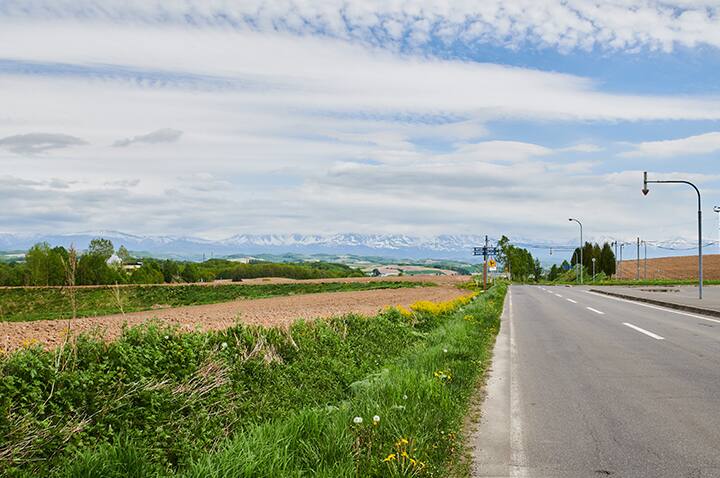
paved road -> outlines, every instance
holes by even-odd
[[[475,440],[478,448],[474,476],[577,477],[720,477],[720,320],[597,295],[578,288],[526,286],[512,286],[498,342],[483,419]]]

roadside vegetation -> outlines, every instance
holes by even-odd
[[[186,284],[170,286],[156,285],[140,285],[74,288],[13,288],[0,291],[0,321],[18,321],[53,320],[124,313],[161,308],[218,303],[241,299],[253,299],[302,294],[326,292],[343,292],[428,286],[435,285],[430,283],[377,281],[379,282],[343,282],[272,284],[256,284],[250,285],[226,283],[205,285],[199,284]]]
[[[296,323],[286,330],[237,325],[222,332],[182,333],[155,325],[127,329],[118,341],[107,343],[83,336],[51,352],[30,346],[0,360],[0,475],[12,477],[48,476],[53,477],[175,477],[297,477],[301,476],[340,477],[446,476],[463,445],[459,434],[471,394],[487,366],[507,287],[500,283],[475,299],[476,293],[445,303],[418,302],[409,309],[391,308],[372,318],[352,315],[326,320]]]
[[[296,279],[336,278],[345,277],[363,277],[363,272],[345,265],[318,261],[298,264],[276,263],[251,260],[247,264],[224,259],[212,259],[198,263],[194,262],[132,257],[129,251],[122,246],[116,251],[111,241],[100,238],[92,240],[86,251],[81,253],[72,248],[52,247],[46,243],[39,243],[30,248],[23,257],[0,263],[0,286],[60,286],[69,285],[68,278],[72,275],[73,284],[83,285],[138,284],[180,283],[208,282],[218,279],[238,280],[261,277],[280,277]]]

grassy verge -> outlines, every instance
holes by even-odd
[[[500,284],[470,304],[468,299],[438,304],[420,301],[411,310],[391,309],[373,318],[349,316],[323,321],[297,323],[288,331],[239,326],[220,332],[178,334],[154,327],[128,329],[119,341],[107,344],[83,337],[75,344],[51,353],[32,347],[0,361],[0,472],[3,476],[148,477],[176,475],[189,477],[400,476],[444,476],[458,452],[461,421],[474,387],[485,368],[497,329],[506,287]]]
[[[80,288],[74,290],[57,288],[21,288],[0,290],[0,321],[23,321],[67,319],[73,316],[72,299],[76,304],[76,317],[84,317],[147,310],[159,307],[170,307],[216,303],[242,299],[252,299],[299,294],[384,289],[433,285],[409,282],[357,282],[343,283],[330,283],[278,284],[244,285],[237,284],[207,285],[188,285],[168,286],[144,285],[120,287]]]

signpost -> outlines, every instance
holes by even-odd
[[[493,271],[497,270],[497,264],[494,258],[490,257],[498,255],[499,249],[496,247],[490,247],[488,241],[488,237],[486,234],[485,239],[485,245],[482,247],[473,247],[473,255],[478,256],[482,255],[484,260],[483,277],[483,290],[485,291],[487,288],[487,273],[489,268],[492,272]]]

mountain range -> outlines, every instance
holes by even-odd
[[[52,246],[61,245],[67,247],[73,245],[80,250],[85,249],[93,238],[101,237],[111,239],[116,248],[123,244],[130,251],[154,256],[193,259],[239,255],[296,253],[305,255],[322,254],[340,255],[345,254],[378,256],[401,259],[419,259],[423,258],[473,260],[473,248],[484,244],[485,236],[468,234],[458,235],[416,236],[392,234],[368,234],[350,233],[323,235],[315,234],[239,234],[218,240],[187,236],[144,236],[115,231],[94,231],[68,234],[22,234],[0,233],[0,251],[23,251],[39,242],[47,242]],[[512,244],[529,249],[544,262],[555,262],[557,258],[569,255],[575,246],[574,242],[551,242],[535,241],[512,237]],[[653,243],[653,255],[677,255],[668,249],[689,249],[684,254],[692,254],[691,249],[695,243],[684,239],[673,239],[659,243]],[[664,254],[657,254],[658,249],[664,250]]]

